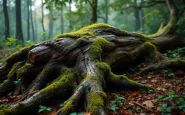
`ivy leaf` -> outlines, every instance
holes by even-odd
[[[51,111],[52,108],[48,107],[46,109],[47,111]]]
[[[69,114],[71,115],[77,115],[77,113],[75,112],[71,113]]]
[[[45,111],[43,109],[39,109],[38,113]]]
[[[110,109],[114,111],[118,109],[119,108],[115,105],[111,106]]]

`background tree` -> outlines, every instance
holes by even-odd
[[[7,0],[3,0],[3,7],[4,13],[5,27],[5,38],[6,40],[9,36],[10,38],[9,31],[9,19],[7,7]]]
[[[16,0],[16,39],[23,41],[23,35],[22,30],[22,26],[21,13],[21,4],[20,0]]]

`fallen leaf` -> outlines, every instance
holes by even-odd
[[[176,92],[180,91],[181,87],[180,86],[176,86],[175,89]]]
[[[144,101],[143,104],[144,105],[146,105],[146,107],[150,108],[150,109],[154,107],[154,103],[153,105],[152,100],[146,100],[148,101]]]

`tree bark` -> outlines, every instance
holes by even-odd
[[[3,3],[4,16],[5,24],[5,38],[6,40],[9,36],[10,38],[9,31],[9,19],[7,7],[7,0],[4,0]]]
[[[105,23],[108,23],[108,18],[109,6],[108,8],[109,1],[108,0],[104,0],[105,4]]]
[[[44,20],[44,4],[43,0],[42,1],[41,11],[42,13],[41,21],[44,37],[43,35],[45,41],[46,38],[45,33]]]
[[[30,14],[31,23],[32,31],[32,40],[35,41],[35,35],[34,32],[35,34],[34,29],[34,24],[33,19],[33,15],[32,11],[33,13],[32,8],[32,0],[30,0],[30,7],[31,5]]]
[[[30,20],[29,22],[30,16],[30,7],[29,3],[30,5],[30,0],[27,0],[27,39],[29,42],[30,38]]]
[[[97,23],[83,28],[76,32],[69,33],[58,35],[55,39],[27,47],[10,56],[6,60],[6,65],[0,68],[0,78],[8,79],[6,81],[0,84],[0,96],[3,96],[14,90],[14,95],[22,94],[26,97],[22,101],[15,104],[4,110],[0,110],[0,114],[9,114],[13,115],[30,113],[31,114],[36,114],[40,104],[41,105],[51,106],[56,104],[59,100],[63,100],[69,98],[65,105],[57,111],[57,115],[67,115],[79,108],[80,103],[85,105],[85,111],[91,112],[94,115],[106,115],[105,105],[106,95],[104,91],[107,88],[121,89],[125,88],[129,89],[138,90],[142,89],[147,90],[154,89],[146,85],[137,82],[130,79],[126,76],[116,74],[116,70],[120,68],[130,68],[136,62],[145,62],[152,65],[144,68],[139,74],[146,73],[144,72],[155,69],[161,69],[165,67],[175,68],[178,67],[185,67],[185,60],[166,59],[162,53],[170,49],[183,46],[185,45],[185,41],[179,37],[176,31],[174,31],[175,21],[171,19],[172,18],[176,19],[173,13],[177,13],[175,6],[171,0],[166,1],[169,7],[171,13],[169,24],[162,28],[160,32],[156,35],[143,35],[138,33],[123,31],[106,24]],[[12,84],[14,80],[19,81],[18,84]],[[25,89],[20,89],[21,85],[25,87]],[[169,26],[168,30],[163,29]]]
[[[65,6],[61,5],[61,32],[63,35],[64,31],[64,15],[63,17],[64,13],[63,14],[64,10],[63,7]]]
[[[21,12],[21,4],[20,0],[16,0],[16,39],[23,41],[23,36],[22,29],[22,25]]]

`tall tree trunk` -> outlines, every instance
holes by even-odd
[[[35,7],[34,14],[34,18],[35,30],[35,41],[37,41],[37,14],[36,9]],[[35,5],[36,0],[34,2]]]
[[[103,22],[108,23],[108,18],[109,6],[108,7],[109,1],[108,0],[104,0],[105,4],[105,21]]]
[[[30,20],[29,22],[30,18],[30,0],[27,0],[27,40],[30,41]]]
[[[32,0],[30,0],[30,7],[31,5],[30,14],[31,21],[32,33],[32,40],[35,41],[34,26],[33,19],[33,15],[32,11],[33,13],[32,8]]]
[[[135,5],[134,9],[135,23],[135,31],[138,31],[139,30],[141,26],[140,23],[139,10],[137,3],[137,0],[134,0],[134,7]]]
[[[145,19],[144,9],[142,7],[140,10],[140,24],[142,31],[144,31]],[[141,6],[144,2],[144,0],[141,0]]]
[[[46,38],[45,33],[44,20],[44,4],[43,0],[42,1],[41,11],[42,13],[41,22],[43,31],[43,35],[45,35],[43,37],[45,41]]]
[[[21,12],[21,0],[16,0],[16,6],[15,4],[16,8],[16,39],[21,40],[23,43],[23,36],[22,29],[22,25]]]
[[[49,38],[52,39],[53,35],[53,29],[54,23],[52,19],[53,17],[53,5],[52,7],[49,12],[50,12],[49,17]]]
[[[9,31],[9,19],[7,7],[7,0],[4,0],[3,3],[4,16],[5,24],[5,38],[6,40],[9,36],[10,38]]]
[[[94,23],[98,22],[97,21],[97,12],[98,0],[92,0],[92,17],[91,21]]]
[[[61,5],[61,32],[63,35],[64,31],[64,11],[63,7],[65,6]]]
[[[72,10],[71,9],[71,1],[69,1],[69,29],[72,29],[72,25],[71,14]]]

